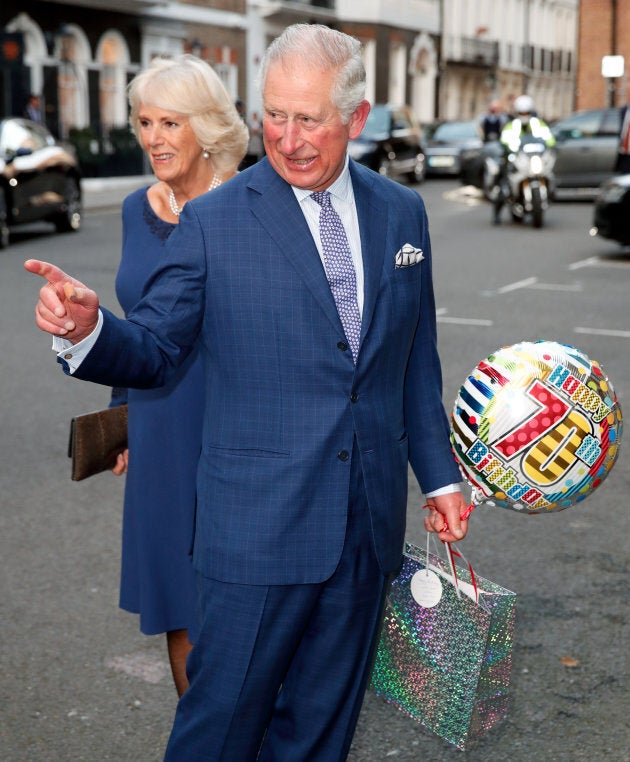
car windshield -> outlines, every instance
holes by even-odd
[[[588,112],[579,113],[565,119],[560,120],[553,125],[553,132],[564,136],[577,137],[587,137],[595,135],[598,131],[601,120],[601,111],[590,111]]]
[[[552,126],[553,133],[563,139],[588,137],[608,135],[617,136],[620,130],[620,109],[604,109],[578,112],[566,118],[556,121]]]
[[[439,141],[450,142],[478,137],[476,126],[474,122],[449,122],[439,125],[433,134],[432,140]]]

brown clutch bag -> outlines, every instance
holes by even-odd
[[[72,480],[78,481],[111,468],[115,465],[117,457],[127,446],[127,431],[128,405],[124,404],[74,417],[71,422],[68,454],[72,459]]]

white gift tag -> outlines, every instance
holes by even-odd
[[[429,569],[433,570],[442,578],[454,587],[458,591],[464,594],[474,601],[478,602],[483,591],[478,590],[471,584],[462,580],[458,576],[457,580],[445,570],[432,564],[429,564]]]
[[[442,596],[442,585],[439,576],[433,571],[426,569],[421,569],[412,576],[410,583],[410,587],[413,598],[418,604],[424,608],[431,608],[438,604]]]

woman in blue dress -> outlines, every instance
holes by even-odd
[[[113,471],[117,474],[126,473],[123,527],[120,608],[139,614],[141,632],[150,635],[165,633],[173,677],[179,696],[187,689],[185,660],[195,638],[196,588],[191,559],[191,550],[194,527],[196,467],[201,447],[201,424],[203,416],[203,372],[197,350],[164,388],[149,390],[113,389],[112,405],[129,402],[129,444]],[[234,175],[247,147],[248,133],[226,90],[211,67],[196,57],[186,55],[171,59],[155,58],[148,68],[136,76],[129,87],[130,122],[158,181],[129,195],[122,204],[123,235],[122,256],[116,280],[117,297],[127,315],[140,299],[149,276],[164,254],[164,243],[175,227],[185,202],[220,185]]]

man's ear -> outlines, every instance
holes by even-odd
[[[369,103],[367,100],[363,100],[355,110],[351,116],[348,125],[349,139],[354,139],[359,136],[365,124],[371,108]]]

